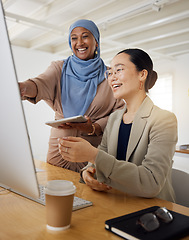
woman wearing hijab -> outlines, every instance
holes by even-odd
[[[84,182],[93,189],[100,191],[107,191],[113,187],[121,191],[137,196],[149,198],[156,197],[170,201],[175,201],[174,191],[171,182],[171,177],[172,159],[174,154],[177,141],[177,121],[175,115],[168,111],[161,109],[154,105],[150,98],[147,95],[148,90],[153,87],[157,79],[157,74],[153,69],[153,62],[147,53],[140,49],[127,49],[117,54],[112,60],[110,69],[106,73],[107,79],[116,99],[124,99],[126,103],[125,107],[112,113],[109,118],[103,136],[102,141],[98,148],[95,148],[83,139],[74,137],[69,137],[59,140],[61,153],[64,158],[69,161],[88,161],[89,165],[83,170],[82,175]],[[95,178],[95,172],[97,179]]]
[[[74,163],[64,160],[59,152],[58,145],[58,138],[69,136],[79,136],[90,142],[93,146],[97,147],[101,143],[102,134],[107,122],[108,117],[112,111],[123,106],[123,102],[119,100],[115,100],[108,84],[104,77],[104,74],[107,68],[100,56],[100,36],[98,28],[93,21],[83,19],[77,21],[70,26],[69,33],[69,45],[73,53],[66,60],[52,62],[45,72],[39,75],[38,77],[29,79],[27,81],[19,83],[21,95],[23,100],[26,99],[33,103],[37,103],[41,100],[45,100],[48,105],[55,111],[55,120],[80,115],[86,115],[88,121],[85,123],[73,123],[63,124],[60,129],[52,128],[49,143],[49,148],[47,158],[47,163],[79,172],[88,162]]]

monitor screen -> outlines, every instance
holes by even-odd
[[[2,2],[0,0],[0,80],[1,84],[0,91],[0,186],[2,186],[18,193],[36,198],[39,196],[38,186],[34,164],[28,132],[26,124],[24,112],[20,95],[19,87],[17,79],[13,57],[10,43],[8,35]]]

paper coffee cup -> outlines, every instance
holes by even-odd
[[[76,188],[71,181],[61,180],[53,180],[48,182],[45,189],[46,201],[46,211],[47,225],[47,229],[53,230],[57,231],[64,230],[70,227],[72,213],[74,194],[76,190]]]

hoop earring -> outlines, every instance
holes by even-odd
[[[96,49],[95,54],[98,55],[98,51]]]

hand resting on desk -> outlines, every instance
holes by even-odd
[[[91,167],[87,168],[87,169],[83,171],[82,176],[84,181],[91,189],[99,191],[107,191],[113,188],[111,188],[111,187],[103,183],[101,183],[94,178],[95,170],[96,172],[95,168]]]
[[[59,139],[59,151],[63,157],[65,159],[72,162],[85,162],[85,161],[93,163],[95,162],[95,159],[98,153],[98,149],[92,146],[90,143],[83,139],[78,137],[66,137],[62,139]],[[96,171],[94,167],[90,167],[85,170],[84,170],[82,174],[84,182],[91,188],[94,190],[101,191],[107,191],[111,189],[111,187],[105,184],[100,182],[94,178],[95,171]],[[90,155],[90,160],[89,158]]]

